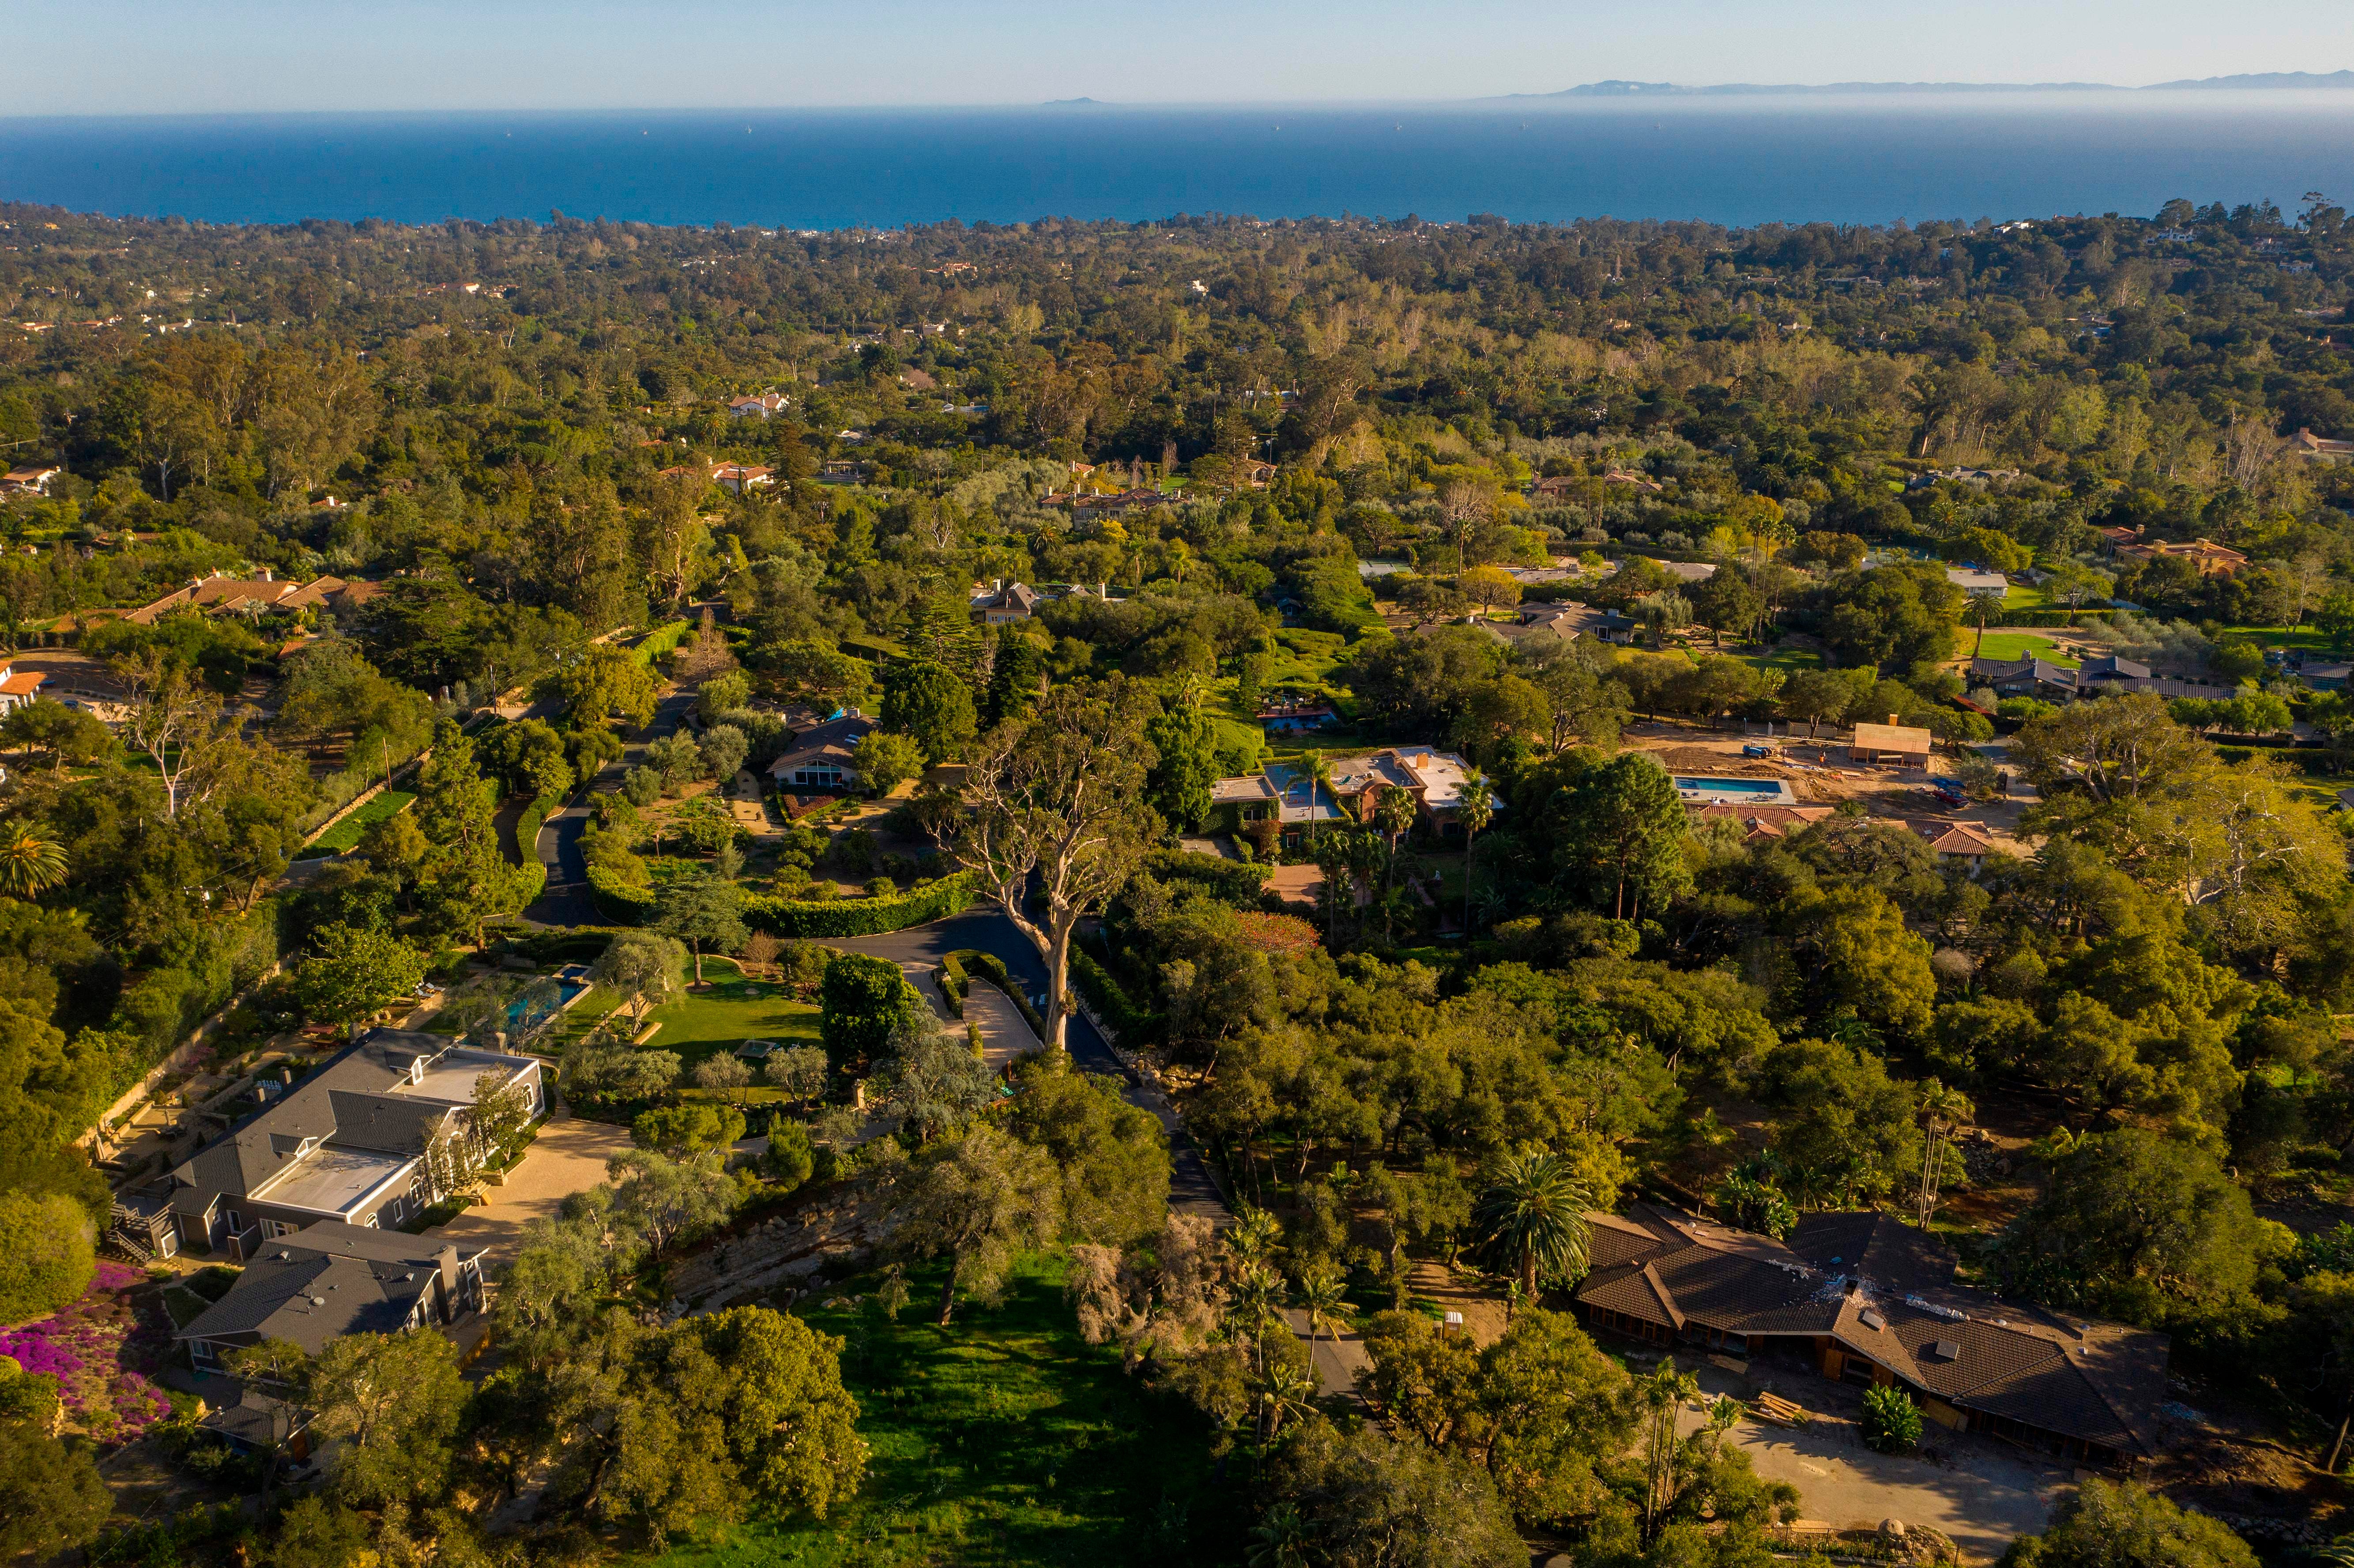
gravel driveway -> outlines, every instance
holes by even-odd
[[[1777,1372],[1767,1379],[1776,1392],[1818,1414],[1818,1419],[1800,1428],[1783,1428],[1745,1418],[1734,1428],[1733,1440],[1750,1456],[1759,1475],[1799,1489],[1802,1518],[1843,1529],[1875,1528],[1887,1518],[1937,1528],[1970,1556],[1991,1561],[2019,1535],[2041,1531],[2055,1503],[2072,1487],[2072,1471],[2033,1462],[2032,1457],[1983,1436],[1951,1433],[1932,1425],[1925,1436],[1925,1455],[1883,1456],[1864,1447],[1845,1409],[1853,1400],[1852,1392],[1824,1380]],[[1696,1370],[1705,1392],[1746,1398],[1755,1383],[1705,1363]],[[1700,1425],[1699,1413],[1688,1411],[1682,1425],[1687,1432]]]
[[[554,1218],[565,1198],[593,1188],[605,1180],[608,1159],[632,1147],[626,1128],[569,1118],[545,1123],[525,1155],[502,1186],[482,1188],[487,1203],[468,1209],[451,1222],[423,1234],[485,1249],[484,1274],[491,1277],[515,1255],[525,1223],[535,1218]]]

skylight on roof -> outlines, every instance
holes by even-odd
[[[1873,1309],[1866,1309],[1860,1314],[1860,1321],[1866,1328],[1876,1331],[1885,1330],[1886,1320],[1881,1313]]]

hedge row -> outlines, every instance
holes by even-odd
[[[592,901],[602,916],[619,925],[641,925],[652,916],[657,901],[653,889],[631,885],[607,867],[593,864],[588,867],[588,882]]]
[[[1218,856],[1182,850],[1154,851],[1147,859],[1146,870],[1162,881],[1182,881],[1199,885],[1213,897],[1234,907],[1253,912],[1260,908],[1264,885],[1273,871],[1269,865],[1232,862]]]
[[[1083,948],[1074,946],[1070,951],[1069,970],[1073,985],[1084,995],[1103,1022],[1132,1046],[1150,1037],[1158,1027],[1158,1015],[1137,1006],[1106,969]]]
[[[670,622],[652,631],[631,650],[633,659],[642,665],[650,664],[661,654],[673,651],[694,628],[694,623],[682,620]]]
[[[960,872],[919,889],[885,897],[804,902],[758,895],[747,899],[743,915],[748,925],[790,938],[865,936],[885,933],[928,923],[960,913],[979,896],[979,877],[972,872]]]
[[[535,797],[526,808],[518,821],[516,829],[517,842],[522,860],[526,864],[536,862],[535,839],[548,815],[561,806],[564,798],[561,794],[551,792]]]
[[[748,926],[790,938],[813,938],[881,934],[934,921],[964,911],[977,897],[978,877],[965,871],[914,891],[887,897],[803,902],[757,895],[745,899],[742,916]],[[589,893],[600,914],[617,924],[642,925],[652,916],[658,902],[654,890],[630,885],[608,869],[591,865],[588,874]]]
[[[537,901],[544,893],[547,877],[547,866],[534,856],[526,860],[516,874],[519,895],[517,909],[525,909]]]
[[[2028,609],[2005,609],[1998,621],[1989,621],[1988,632],[1998,632],[2008,628],[2061,628],[2080,627],[2084,620],[2102,613],[2097,608],[2089,607],[2073,615],[2064,608]],[[1966,622],[1962,629],[1962,635],[1967,637],[1974,634],[1975,627]]]
[[[943,978],[953,970],[957,981],[956,1015],[961,1019],[963,1000],[971,978],[976,977],[1002,991],[1017,1008],[1041,1040],[1044,1038],[1047,1024],[1012,978],[1007,965],[995,954],[970,948],[954,950],[943,959]]]

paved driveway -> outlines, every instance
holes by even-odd
[[[471,1208],[448,1224],[424,1234],[485,1249],[485,1274],[493,1274],[514,1256],[526,1221],[555,1217],[564,1199],[604,1181],[608,1159],[632,1147],[626,1130],[608,1124],[568,1118],[545,1123],[527,1153],[502,1186],[482,1189],[489,1202]]]
[[[948,952],[967,948],[990,952],[1006,964],[1012,979],[1037,1001],[1044,997],[1048,983],[1044,961],[1032,943],[1001,911],[983,904],[953,917],[891,933],[859,938],[822,938],[820,945],[864,952],[908,966],[935,967]],[[1131,1084],[1126,1097],[1159,1117],[1171,1133],[1172,1158],[1171,1204],[1176,1212],[1204,1213],[1222,1225],[1232,1218],[1203,1160],[1165,1100],[1150,1090]],[[1125,1078],[1126,1072],[1107,1044],[1084,1016],[1072,1016],[1066,1023],[1066,1047],[1075,1065],[1086,1070]]]

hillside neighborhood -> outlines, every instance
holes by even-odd
[[[0,536],[0,1546],[31,1563],[199,1565],[1205,1563],[1676,1568],[1870,1562],[2081,1568],[2293,1568],[2345,1553],[2354,1352],[2354,379],[2336,344],[2354,260],[2335,207],[1893,228],[1224,219],[793,233],[604,223],[203,227],[1,207],[0,431],[12,444]],[[43,331],[70,296],[111,314],[134,278],[189,324]]]

